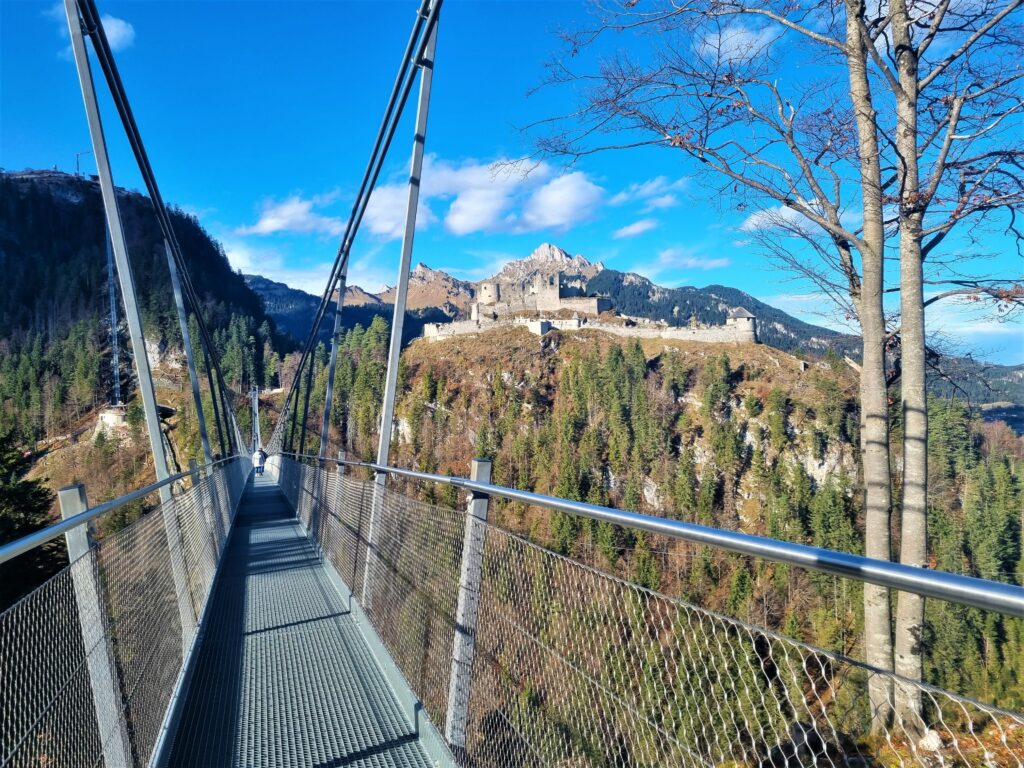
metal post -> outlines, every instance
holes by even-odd
[[[331,347],[328,376],[322,422],[319,456],[322,461],[326,456],[328,447],[329,431],[329,422],[332,405],[333,393],[338,352],[340,326],[347,279],[347,260],[344,268],[341,273],[337,287],[338,296],[331,339]]]
[[[398,371],[402,340],[410,268],[417,213],[433,72],[435,63],[435,53],[438,21],[432,28],[420,63],[421,79],[410,173],[406,216],[391,332],[376,463],[381,466],[388,465],[393,426]],[[370,608],[372,571],[375,559],[377,525],[386,475],[378,472],[375,476],[375,485],[367,531],[367,558],[363,589],[364,608]]]
[[[189,465],[193,491],[197,496],[197,501],[208,530],[212,544],[212,557],[215,567],[219,558],[221,542],[224,540],[222,523],[218,508],[214,501],[217,497],[216,491],[213,487],[213,478],[209,477],[211,489],[209,493],[203,478],[200,473],[197,461],[193,458],[189,458]]]
[[[391,332],[376,464],[383,466],[388,464],[390,446],[392,435],[399,360],[401,349],[410,269],[417,214],[433,71],[438,23],[434,23],[420,64],[421,72],[420,89],[409,183],[406,217]],[[379,485],[384,483],[384,474],[378,473],[375,480]]]
[[[196,408],[201,442],[205,461],[208,465],[213,461],[203,407],[194,356],[178,271],[169,243],[165,240],[165,249],[183,343],[193,396]]]
[[[253,452],[262,450],[263,446],[261,434],[261,428],[259,418],[259,387],[254,385],[251,392],[252,398],[252,412]]]
[[[77,0],[64,0],[73,52],[80,83],[97,169],[109,235],[111,240],[139,384],[157,480],[162,481],[170,476],[164,448],[141,320],[137,304],[132,274],[96,95],[83,35]],[[169,484],[160,488],[161,504],[171,558],[172,571],[182,624],[183,646],[195,622],[181,544],[181,539]]]
[[[466,517],[459,588],[455,624],[455,630],[445,730],[446,741],[455,750],[465,750],[470,689],[481,584],[483,557],[489,499],[487,495],[474,492],[471,496]],[[471,465],[471,480],[490,483],[491,465],[490,460],[474,459]]]
[[[313,385],[315,369],[316,351],[316,345],[314,345],[307,359],[306,384],[302,417],[300,431],[300,439],[297,451],[300,454],[305,454],[305,444],[308,422],[308,418],[310,403],[310,398]]]
[[[116,296],[113,254],[109,233],[105,228],[105,246],[107,258],[108,288],[108,295],[110,307],[112,367],[114,394],[114,405],[122,405],[122,400],[120,374],[120,361],[119,338],[116,305]]]
[[[65,534],[80,627],[105,766],[109,768],[128,768],[132,763],[117,668],[104,618],[106,614],[102,598],[102,589],[95,553],[90,546],[87,524],[78,526]],[[62,518],[66,519],[87,510],[88,506],[84,485],[78,484],[60,488],[58,495]]]
[[[292,410],[291,415],[291,426],[286,445],[288,453],[294,451],[295,438],[297,433],[299,398],[302,386],[302,377],[304,370],[300,368],[296,373],[293,387],[294,395],[291,405]],[[311,365],[311,361],[307,360]]]

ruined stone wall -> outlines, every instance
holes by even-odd
[[[583,328],[603,331],[628,338],[645,338],[714,343],[734,342],[747,343],[757,343],[756,334],[750,329],[731,326],[720,326],[705,328],[682,328],[658,326],[637,326],[631,327],[600,323],[587,323]]]
[[[626,338],[641,338],[713,343],[757,343],[755,325],[752,320],[749,326],[735,324],[705,328],[680,328],[657,325],[627,326],[608,323],[582,321],[578,319],[555,319],[499,318],[498,320],[458,321],[442,324],[428,324],[424,326],[424,338],[433,341],[461,335],[479,333],[493,328],[523,325],[540,336],[553,328],[564,331],[585,330],[598,330]]]
[[[597,315],[603,312],[610,311],[613,307],[613,303],[610,299],[602,297],[576,297],[574,298],[563,298],[559,299],[555,310],[563,309],[591,315]]]

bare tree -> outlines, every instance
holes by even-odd
[[[890,124],[895,186],[888,195],[897,209],[900,274],[900,306],[901,394],[904,429],[900,561],[921,567],[927,563],[927,358],[925,319],[925,262],[963,221],[977,224],[996,212],[1008,211],[1010,231],[1015,231],[1014,211],[1024,198],[1024,150],[1021,146],[1020,117],[1024,102],[1020,88],[1021,31],[1010,28],[1009,19],[1022,0],[1005,2],[950,0],[890,0],[885,14],[870,31],[876,68],[895,104],[895,124]],[[895,670],[905,677],[920,680],[925,601],[918,595],[902,592],[897,600]],[[897,686],[896,711],[906,723],[920,723],[920,693],[912,686]],[[965,290],[974,297],[986,296],[993,286],[961,284],[942,292],[952,296]],[[998,289],[1010,297],[1016,290]]]
[[[1020,287],[969,273],[962,266],[998,212],[1008,212],[1008,232],[1016,234],[1014,212],[1021,200],[1021,151],[1011,138],[1021,123],[1019,32],[1009,25],[1022,0],[658,0],[595,3],[595,24],[563,35],[569,54],[551,63],[549,85],[571,85],[581,96],[576,110],[541,122],[540,152],[578,158],[598,151],[659,146],[698,163],[702,177],[741,209],[755,210],[746,226],[768,252],[822,288],[860,325],[861,470],[864,493],[866,555],[889,560],[892,499],[887,393],[889,384],[900,376],[905,432],[901,561],[924,566],[927,453],[925,306],[934,300],[959,295],[1012,298]],[[893,669],[893,631],[888,590],[865,586],[865,658],[874,666]],[[901,594],[896,635],[896,669],[910,678],[921,678],[922,598]],[[913,691],[894,692],[876,675],[870,694],[876,728],[887,722],[893,706],[909,731],[920,729],[919,704]],[[650,42],[627,52],[601,54],[605,39],[624,32]],[[886,319],[885,292],[900,292],[900,314]],[[899,283],[886,284],[886,260],[899,257]],[[927,281],[942,289],[925,300]]]

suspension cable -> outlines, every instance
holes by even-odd
[[[92,40],[95,52],[145,184],[160,227],[181,277],[183,292],[194,310],[207,363],[206,371],[222,455],[226,455],[228,447],[235,447],[228,421],[228,416],[234,421],[225,392],[230,391],[225,384],[222,371],[216,358],[214,344],[203,316],[200,302],[183,257],[182,251],[161,194],[121,79],[94,0],[79,0],[78,4],[85,31]],[[224,409],[222,429],[218,398],[222,401]]]
[[[406,88],[396,117],[395,110],[402,84],[414,59],[412,54],[418,37],[423,28],[428,0],[423,0],[415,21],[367,165],[323,296],[319,305],[282,413],[278,423],[282,428],[287,423],[288,409],[297,397],[304,365],[315,346],[315,340],[330,302],[330,296],[341,272],[347,268],[349,253],[354,236],[379,174],[408,93]],[[289,448],[294,439],[297,417],[297,406],[292,413],[292,427],[288,436]],[[428,32],[436,19],[438,3],[428,19]],[[415,61],[420,60],[425,43],[417,51]],[[275,429],[273,439],[279,432]],[[307,373],[307,391],[309,386]],[[343,296],[338,299],[343,302]]]
[[[271,439],[270,447],[272,451],[280,448],[290,409],[295,408],[292,414],[293,427],[288,436],[289,445],[294,441],[297,415],[297,397],[303,371],[310,380],[312,370],[304,371],[304,365],[312,365],[312,354],[323,318],[330,303],[330,297],[341,274],[347,268],[352,244],[381,171],[417,74],[415,66],[421,62],[431,32],[436,22],[443,0],[434,0],[425,18],[424,11],[428,5],[428,0],[424,0],[420,8],[387,105],[346,229],[302,353],[299,364]],[[303,417],[303,424],[308,416],[308,408]],[[339,296],[337,301],[342,302],[345,297]]]

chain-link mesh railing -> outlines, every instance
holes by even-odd
[[[464,744],[449,744],[459,763],[469,766],[688,766],[746,768],[941,766],[1024,768],[1024,716],[895,675],[636,585],[561,556],[499,528],[484,523],[482,562]],[[441,729],[450,717],[449,694],[466,513],[431,505],[374,485],[286,458],[274,457],[271,468],[307,526],[312,524],[325,555],[350,588],[431,719]],[[897,713],[895,686],[912,687],[921,701],[920,716]],[[873,680],[891,691],[888,712],[872,712],[867,692]]]
[[[87,524],[106,535],[97,538],[70,565],[0,614],[0,766],[41,768],[148,765],[187,653],[208,598],[236,507],[249,475],[249,460],[233,459],[204,474],[197,471],[190,487],[120,529],[115,519],[124,511],[118,506]],[[187,595],[177,596],[175,570],[185,576]],[[177,536],[169,535],[169,527],[177,528]]]

